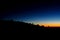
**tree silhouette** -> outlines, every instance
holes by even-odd
[[[38,24],[37,25],[31,24],[30,23],[20,22],[19,21],[13,21],[13,20],[0,20],[0,32],[20,32],[21,33],[21,32],[52,32],[52,31],[60,31],[60,28],[58,29],[56,28],[55,29],[52,28],[44,28],[44,25],[41,26]],[[56,30],[55,30],[56,29]]]
[[[37,26],[40,26],[38,23]]]
[[[41,27],[44,27],[44,25],[41,25]]]

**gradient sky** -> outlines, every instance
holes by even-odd
[[[52,24],[55,25],[55,24],[59,24],[60,26],[60,1],[56,0],[58,1],[54,0],[50,0],[50,1],[45,0],[42,0],[38,1],[33,1],[35,2],[31,1],[21,1],[17,2],[19,1],[11,2],[5,2],[2,4],[1,2],[0,6],[1,5],[0,11],[1,9],[0,14],[0,18],[3,19],[12,19],[26,22],[30,23],[39,24],[45,24],[46,25],[47,24],[52,26]]]

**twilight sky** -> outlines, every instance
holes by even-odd
[[[0,6],[0,18],[3,19],[10,19],[22,21],[30,23],[39,24],[50,24],[48,25],[53,24],[60,24],[60,1],[56,0],[51,0],[49,1],[45,0],[42,0],[38,1],[13,1],[9,2],[11,1],[8,2],[4,1],[3,3],[3,0],[0,4],[1,8]]]

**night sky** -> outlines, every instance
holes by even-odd
[[[0,2],[0,19],[11,19],[25,22],[37,24],[60,24],[60,1],[54,0],[47,1],[47,0],[33,1],[29,0],[31,1],[25,1],[27,0],[23,1],[11,1],[7,2],[9,1],[4,1]]]

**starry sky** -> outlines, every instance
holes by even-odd
[[[29,23],[40,24],[48,24],[46,25],[50,24],[48,25],[53,24],[60,24],[60,1],[56,0],[51,0],[47,1],[47,0],[33,1],[29,0],[31,1],[25,1],[27,0],[23,1],[8,1],[10,2],[4,1],[0,2],[0,19],[11,19],[25,22]]]

